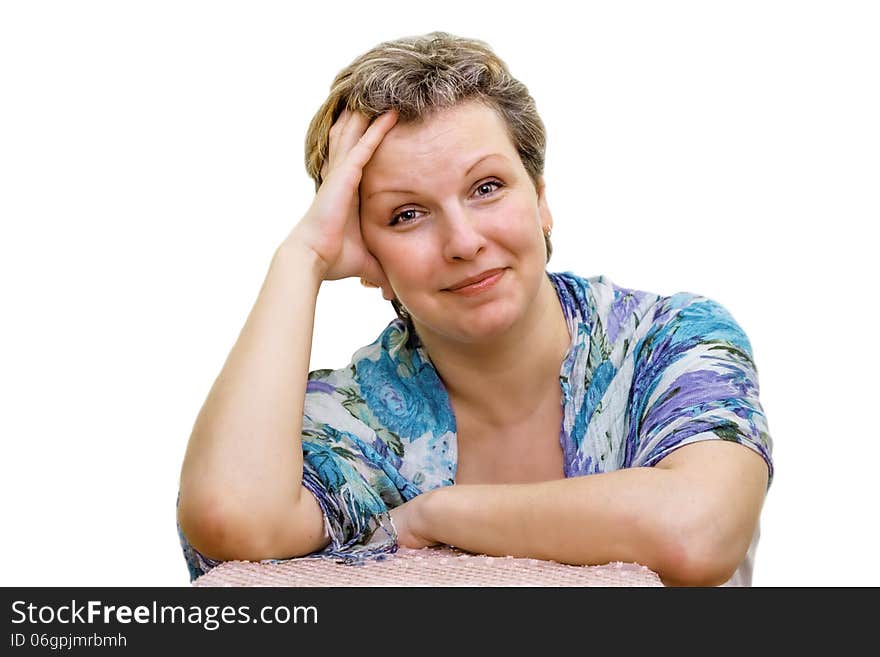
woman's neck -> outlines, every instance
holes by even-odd
[[[433,340],[423,343],[457,411],[464,410],[470,418],[493,427],[507,426],[527,420],[549,395],[559,397],[558,377],[562,362],[570,346],[571,336],[553,284],[545,275],[536,301],[529,313],[517,326],[500,338],[493,338],[490,343],[465,345]]]

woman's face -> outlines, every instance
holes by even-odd
[[[422,123],[397,124],[384,139],[364,169],[360,189],[361,230],[366,247],[380,263],[397,298],[409,312],[421,337],[429,333],[464,342],[480,342],[504,332],[532,311],[545,276],[546,254],[543,235],[553,224],[542,189],[537,191],[522,163],[498,113],[480,102],[468,102],[435,114]],[[501,274],[485,289],[452,290],[463,282],[494,270]]]

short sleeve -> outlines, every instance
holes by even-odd
[[[710,299],[687,293],[681,293],[659,301],[653,316],[653,323],[635,349],[635,363],[627,444],[627,460],[631,466],[652,466],[680,446],[704,440],[717,439],[740,443],[764,457],[769,472],[768,486],[773,477],[772,444],[765,415],[760,403],[757,372],[750,343],[745,333],[726,309]]]
[[[325,525],[332,543],[320,554],[351,561],[393,550],[396,545],[396,535],[388,512],[420,491],[410,491],[410,484],[399,473],[400,459],[380,433],[360,393],[360,389],[354,378],[352,370],[311,372],[306,394],[302,436],[303,464],[303,484],[316,498],[325,516]]]

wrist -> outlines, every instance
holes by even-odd
[[[438,520],[442,513],[448,491],[445,489],[450,488],[445,486],[428,491],[422,495],[422,504],[419,505],[418,511],[415,515],[413,528],[417,535],[432,542],[440,542],[436,529],[438,526]]]
[[[280,267],[289,264],[298,268],[306,267],[319,281],[323,281],[328,269],[327,263],[311,248],[290,236],[282,242],[275,252],[273,258],[273,263],[278,263]]]

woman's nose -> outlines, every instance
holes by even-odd
[[[477,218],[463,208],[456,208],[446,213],[444,224],[445,228],[443,251],[445,259],[452,260],[472,260],[483,249],[486,240],[480,229]]]

